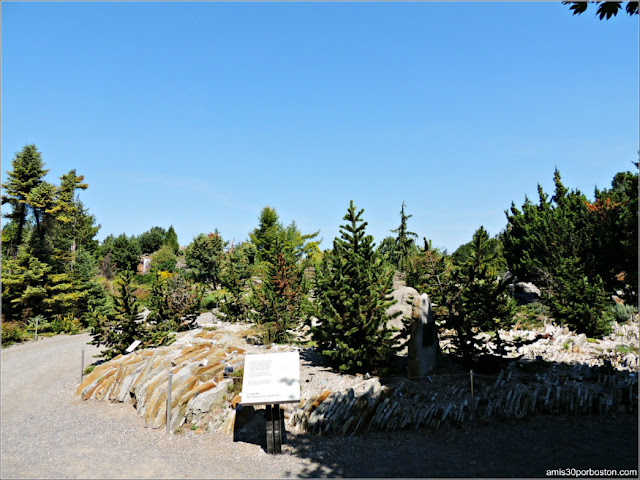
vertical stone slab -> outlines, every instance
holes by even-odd
[[[423,293],[419,297],[415,297],[413,301],[412,314],[410,326],[410,336],[408,346],[408,377],[423,377],[436,366],[439,349],[439,344],[437,326],[432,316],[431,303],[427,294]]]

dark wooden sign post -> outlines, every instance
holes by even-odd
[[[281,453],[282,437],[280,408],[279,404],[274,404],[272,405],[266,405],[266,429],[267,449],[267,453]]]

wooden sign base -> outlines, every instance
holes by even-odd
[[[281,421],[281,412],[279,404],[275,404],[271,405],[266,405],[266,426],[267,454],[277,454],[281,453],[282,438]]]

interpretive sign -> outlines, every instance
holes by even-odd
[[[141,342],[142,341],[136,340],[126,349],[127,354],[128,353],[131,353]]]
[[[294,403],[300,401],[300,366],[299,351],[268,354],[249,354],[245,356],[241,403],[247,405]]]

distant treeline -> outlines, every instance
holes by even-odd
[[[8,221],[2,230],[2,342],[17,341],[39,321],[45,331],[74,331],[90,327],[96,342],[110,346],[106,356],[116,355],[133,338],[143,338],[147,346],[171,343],[171,332],[191,327],[199,310],[215,308],[230,320],[256,321],[265,341],[292,342],[292,332],[313,317],[321,323],[311,329],[316,346],[340,368],[351,371],[373,368],[402,347],[407,331],[398,336],[385,327],[393,274],[400,271],[407,284],[431,296],[440,326],[456,331],[458,352],[468,363],[488,348],[474,338],[479,331],[496,332],[513,324],[518,307],[508,287],[516,280],[533,283],[542,291],[538,306],[560,323],[591,336],[605,335],[614,316],[612,295],[631,306],[637,305],[638,271],[638,173],[623,172],[616,174],[609,189],[596,190],[593,201],[562,184],[559,171],[554,172],[555,190],[551,198],[540,187],[536,204],[527,198],[520,209],[513,204],[506,212],[507,226],[493,238],[480,226],[469,242],[450,254],[409,230],[405,203],[401,205],[399,226],[376,246],[366,227],[362,212],[351,203],[332,248],[319,250],[318,232],[302,234],[294,221],[286,226],[281,223],[276,210],[268,205],[259,213],[258,224],[245,241],[232,246],[217,229],[198,235],[181,251],[175,229],[156,226],[138,236],[110,235],[100,242],[95,239],[100,226],[77,195],[89,185],[72,169],[55,186],[44,179],[48,171],[36,146],[28,145],[15,155],[2,191],[3,215]],[[151,255],[152,274],[136,276],[142,253]],[[142,323],[140,312],[142,304],[151,312]],[[491,353],[501,353],[499,335]]]

